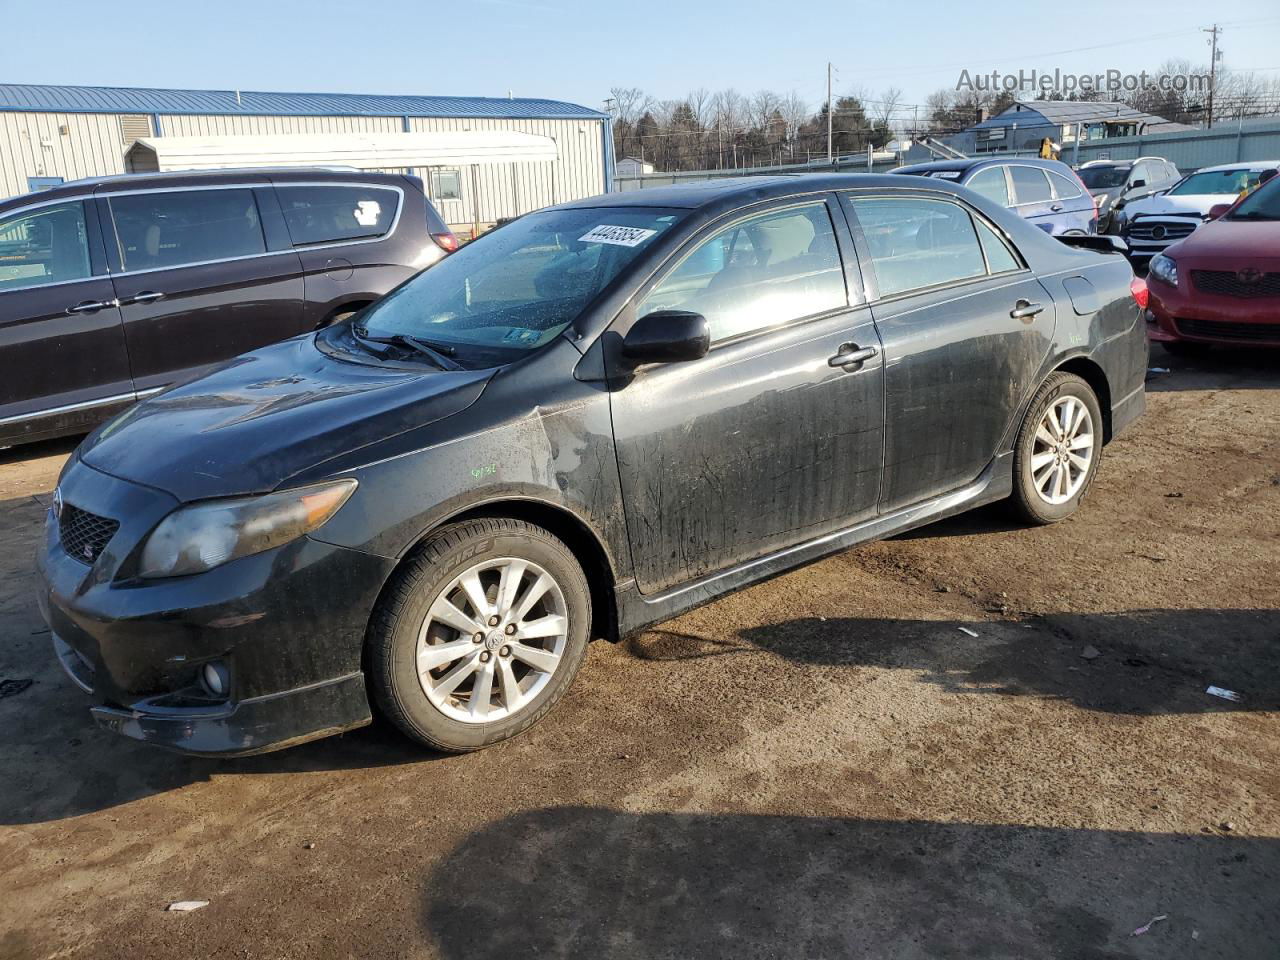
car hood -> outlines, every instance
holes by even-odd
[[[1197,266],[1235,270],[1250,267],[1266,271],[1280,270],[1280,221],[1217,220],[1205,224],[1169,250],[1169,255],[1182,262],[1194,262]]]
[[[262,492],[274,489],[295,475],[339,455],[457,413],[476,401],[493,371],[440,371],[427,367],[401,368],[341,361],[320,352],[309,335],[273,345],[238,358],[200,378],[143,401],[100,428],[83,443],[78,454],[86,464],[114,476],[163,490],[184,501]]]
[[[1130,219],[1139,215],[1146,215],[1198,213],[1205,216],[1214,205],[1235,200],[1234,195],[1215,194],[1203,195],[1161,195],[1149,197],[1134,201],[1126,205]]]

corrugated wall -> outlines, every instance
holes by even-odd
[[[445,220],[454,225],[470,224],[475,216],[483,224],[530,211],[554,203],[603,193],[605,180],[602,120],[565,120],[409,118],[411,132],[506,130],[550,136],[557,143],[560,158],[555,162],[491,165],[460,169],[462,200],[437,203]],[[0,113],[0,198],[27,192],[29,176],[60,176],[67,179],[123,173],[123,143],[118,115]],[[405,128],[402,117],[358,117],[161,115],[159,135],[179,136],[326,133],[399,132]],[[413,171],[428,181],[427,169]],[[68,134],[59,134],[59,126],[66,126]]]
[[[598,195],[604,191],[603,129],[601,121],[581,120],[518,120],[410,118],[411,130],[415,132],[482,130],[509,130],[551,137],[557,144],[560,159],[554,162],[480,166],[461,170],[462,199],[455,201],[439,201],[437,206],[445,220],[452,224],[469,224],[473,218],[473,177],[478,190],[478,219],[483,223],[519,215],[555,203]],[[427,171],[415,171],[425,179]]]
[[[35,113],[0,113],[0,198],[28,192],[28,177],[61,177],[66,180],[122,173],[124,148],[118,115]]]

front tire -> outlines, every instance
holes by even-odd
[[[1036,394],[1020,429],[1015,448],[1013,506],[1024,519],[1035,524],[1051,524],[1067,518],[1076,512],[1095,475],[1102,450],[1103,420],[1096,396],[1085,380],[1073,374],[1059,371],[1051,375]]]
[[[452,524],[436,531],[395,576],[372,616],[368,637],[369,677],[375,704],[402,732],[424,744],[446,752],[467,752],[513,737],[544,717],[571,685],[585,655],[591,620],[590,591],[581,567],[565,544],[544,529],[522,521],[495,517]]]

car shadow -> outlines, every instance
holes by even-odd
[[[1074,960],[1184,956],[1232,958],[1271,956],[1280,937],[1280,912],[1274,909],[1275,884],[1280,876],[1280,840],[1273,838],[847,818],[680,813],[641,814],[597,808],[565,807],[532,810],[491,824],[468,837],[426,878],[423,931],[445,958],[506,960],[513,957],[742,959],[759,957],[980,958],[1070,957]]]
[[[1197,356],[1176,356],[1154,343],[1151,348],[1146,388],[1151,393],[1198,390],[1280,389],[1280,349],[1214,347]]]
[[[69,456],[84,438],[84,434],[55,439],[7,447],[0,447],[0,466],[56,456]]]
[[[1280,710],[1280,610],[1160,609],[1107,613],[1062,613],[1025,619],[964,622],[855,618],[802,618],[740,630],[743,642],[799,663],[832,667],[873,667],[914,671],[920,680],[954,693],[1041,697],[1067,701],[1083,709],[1125,715],[1146,715]],[[1237,702],[1205,693],[1209,685],[1228,689],[1241,697]]]

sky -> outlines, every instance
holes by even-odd
[[[872,98],[888,87],[901,88],[904,117],[934,89],[955,86],[960,74],[1060,69],[1071,73],[1134,72],[1175,56],[1208,63],[1208,36],[1200,29],[1221,23],[1225,66],[1280,75],[1280,9],[1273,0],[1141,3],[1089,0],[1058,3],[1022,0],[952,3],[917,0],[909,4],[814,0],[799,3],[705,0],[612,0],[362,0],[215,0],[199,3],[188,0],[46,0],[0,0],[0,20],[8,37],[0,82],[265,90],[548,97],[600,108],[611,87],[640,87],[658,99],[678,99],[692,88],[794,91],[816,108],[826,96],[826,62],[836,65],[835,93],[861,91]]]

